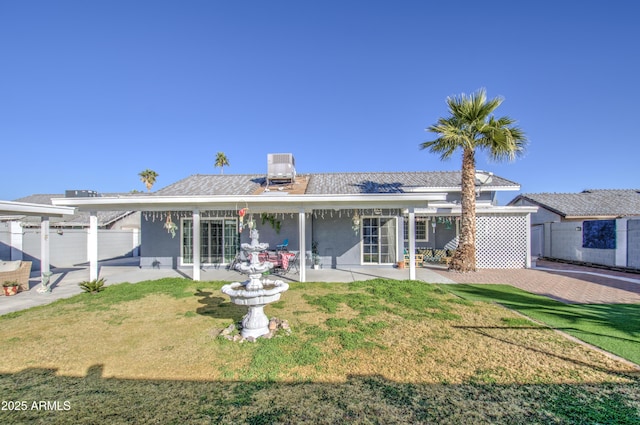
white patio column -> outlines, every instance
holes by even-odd
[[[201,257],[201,224],[200,220],[201,218],[199,210],[193,210],[193,239],[193,281],[199,281],[201,277],[200,275]]]
[[[525,231],[526,239],[526,261],[525,266],[528,270],[532,266],[531,257],[531,214],[527,212],[526,219],[526,233]]]
[[[415,211],[413,207],[410,207],[408,211],[408,222],[409,250],[409,280],[416,280],[415,253],[415,244],[416,240],[415,231]]]
[[[23,260],[23,229],[19,221],[10,221],[10,245],[11,249],[10,254],[10,260]]]
[[[615,266],[622,267],[628,267],[627,260],[627,248],[628,244],[627,239],[627,225],[628,219],[624,218],[620,219],[616,219],[616,237],[615,260]]]
[[[298,215],[299,249],[298,261],[299,275],[299,282],[306,282],[306,215],[304,209],[300,209]]]
[[[98,225],[97,212],[91,210],[89,220],[89,227],[87,235],[87,254],[89,262],[89,280],[92,281],[98,279]]]
[[[132,229],[132,256],[135,257],[139,257],[140,255],[140,229],[136,228]]]
[[[40,256],[40,260],[41,264],[40,271],[41,276],[45,273],[50,272],[50,226],[49,217],[43,216],[41,219],[41,239]]]

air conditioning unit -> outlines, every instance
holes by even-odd
[[[277,154],[268,154],[268,163],[267,178],[268,184],[275,182],[294,182],[296,174],[294,156],[290,153],[279,153]]]

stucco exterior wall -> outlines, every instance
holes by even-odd
[[[179,265],[179,258],[181,254],[181,238],[182,220],[174,218],[173,220],[178,226],[178,230],[174,238],[164,227],[164,221],[160,219],[154,220],[153,218],[143,217],[140,222],[141,226],[141,244],[140,248],[141,266],[151,266],[155,264],[162,265],[163,268],[177,268]]]
[[[335,268],[355,266],[361,266],[360,234],[356,234],[352,228],[351,218],[345,216],[339,217],[337,214],[333,217],[325,216],[325,218],[314,218],[312,226],[312,236],[313,240],[318,242],[318,252],[320,256],[320,263],[322,268]]]

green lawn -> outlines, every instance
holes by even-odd
[[[280,301],[265,308],[267,315],[288,320],[293,333],[251,343],[234,343],[218,336],[219,331],[240,320],[247,309],[235,306],[219,291],[224,282],[194,282],[183,278],[109,286],[99,294],[86,294],[17,313],[0,316],[0,395],[0,424],[236,424],[347,423],[360,424],[473,423],[635,424],[640,422],[640,378],[632,368],[492,303],[471,301],[498,298],[535,309],[536,304],[550,316],[561,313],[581,323],[580,310],[561,310],[563,306],[500,287],[465,285],[433,285],[409,281],[378,280],[348,283],[293,283]],[[623,334],[635,332],[621,325],[609,325]],[[454,289],[468,300],[449,293]]]
[[[537,321],[544,323],[553,328],[567,333],[581,340],[636,363],[640,365],[640,304],[565,304],[549,298],[529,293],[507,285],[476,284],[478,285],[460,284],[447,287],[451,292],[469,300],[478,301],[495,302],[521,313]]]

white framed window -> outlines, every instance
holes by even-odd
[[[238,224],[236,218],[201,218],[200,225],[200,238],[201,242],[200,249],[200,261],[202,265],[211,264],[219,264],[230,263],[234,258],[237,252],[238,246]],[[181,255],[183,264],[193,264],[193,218],[183,218],[181,224]]]
[[[415,233],[416,241],[425,242],[429,241],[429,219],[426,217],[415,217]],[[404,224],[404,240],[408,242],[409,236],[409,232],[408,219],[409,218],[405,217]]]

